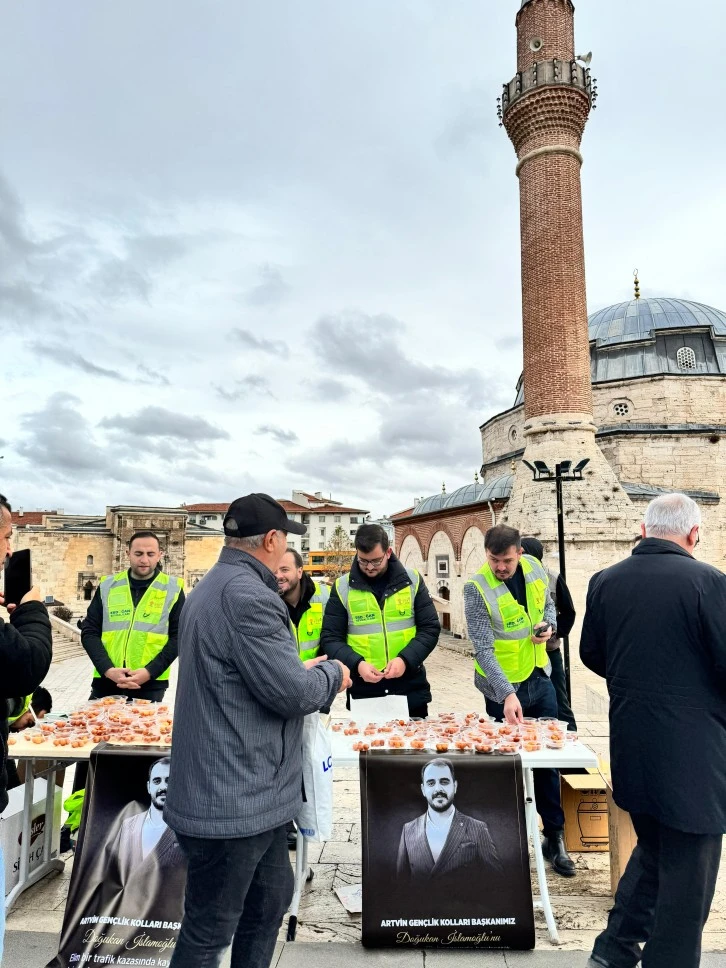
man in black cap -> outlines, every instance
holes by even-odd
[[[302,662],[291,631],[287,609],[279,594],[275,573],[287,548],[287,533],[304,534],[307,528],[288,519],[283,508],[267,494],[251,494],[232,503],[224,520],[225,544],[218,561],[190,593],[181,615],[179,634],[179,668],[171,772],[164,817],[175,833],[188,862],[184,917],[171,968],[216,968],[228,944],[232,943],[232,968],[269,968],[279,928],[293,894],[293,877],[287,850],[286,825],[302,808],[302,726],[304,716],[330,705],[337,694],[351,685],[349,671],[342,663],[319,657]]]

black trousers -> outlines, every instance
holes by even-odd
[[[564,829],[564,815],[561,804],[559,771],[554,769],[534,769],[533,774],[536,804],[539,815],[542,820],[544,836],[549,836]],[[525,717],[556,717],[558,709],[555,690],[549,677],[541,670],[536,668],[528,679],[519,685],[517,695]],[[486,698],[485,703],[488,714],[498,720],[504,720],[503,703],[498,703]]]
[[[552,667],[551,680],[556,694],[559,720],[568,722],[568,731],[577,731],[577,726],[567,693],[566,680],[562,649],[558,649],[547,653]]]
[[[188,861],[183,920],[178,941],[171,960],[171,968],[218,968],[225,949],[232,943],[231,968],[269,968],[282,919],[292,899],[294,879],[287,848],[286,825],[249,838],[227,839],[199,839],[177,834],[178,841]]]
[[[721,856],[722,835],[701,835],[685,833],[666,826],[649,815],[635,813],[632,818],[638,841],[618,887],[606,930],[597,937],[591,960],[608,968],[634,968],[642,958],[642,968],[696,968],[700,965],[702,933],[712,903]]]

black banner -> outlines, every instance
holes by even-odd
[[[479,756],[466,753],[439,755],[409,751],[363,752],[360,758],[362,812],[363,882],[362,942],[366,946],[519,949],[534,948],[534,923],[521,763],[519,756]]]
[[[169,775],[169,747],[137,748],[102,746],[92,752],[82,821],[69,890],[58,954],[46,968],[74,968],[78,965],[102,964],[168,967],[177,940],[183,911],[186,865],[174,832],[164,824],[162,815]]]

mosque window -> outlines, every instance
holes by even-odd
[[[613,410],[616,416],[627,416],[630,411],[630,407],[628,401],[618,401],[613,404]]]
[[[509,441],[514,445],[518,440],[519,435],[516,427],[512,427],[509,431]]]
[[[690,347],[685,346],[678,349],[676,358],[679,368],[684,369],[691,370],[696,368],[696,358],[694,350]]]

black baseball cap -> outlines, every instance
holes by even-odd
[[[272,530],[280,530],[290,533],[304,535],[308,529],[303,525],[289,519],[283,507],[269,495],[262,493],[253,493],[232,501],[224,518],[223,526],[224,534],[233,537],[247,537],[266,533]]]
[[[542,542],[538,539],[531,536],[521,538],[521,546],[526,554],[535,557],[541,562],[543,562],[544,554],[544,548]]]

